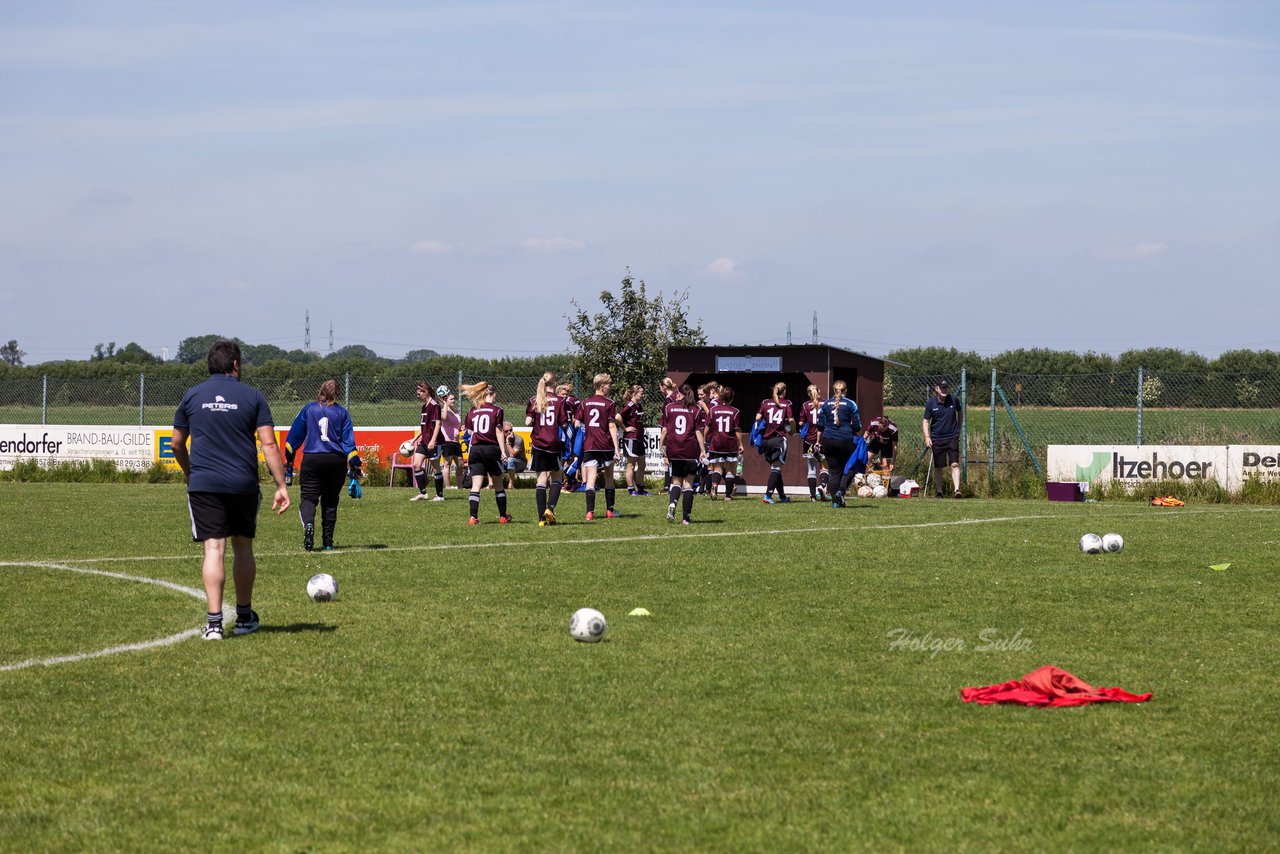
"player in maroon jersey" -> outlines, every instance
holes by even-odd
[[[581,461],[572,456],[574,438],[572,434],[577,431],[572,424],[580,401],[574,394],[572,383],[562,382],[556,386],[556,394],[564,400],[566,413],[569,423],[566,439],[568,446],[565,453],[564,464],[566,470],[564,479],[565,483],[564,490],[571,492],[582,491],[582,486],[578,474]]]
[[[612,385],[608,373],[600,373],[593,378],[595,394],[581,401],[575,414],[575,428],[585,431],[581,465],[585,484],[586,520],[591,522],[595,517],[596,482],[603,476],[607,519],[619,516],[615,509],[615,489],[613,464],[621,455],[618,421],[615,402],[607,396]]]
[[[811,501],[826,501],[826,488],[829,481],[829,473],[820,449],[820,437],[819,416],[823,400],[817,385],[809,384],[806,390],[808,398],[801,408],[799,421],[805,434],[803,438],[803,456],[807,465],[807,480]]]
[[[537,473],[536,496],[539,526],[556,525],[555,511],[564,478],[562,463],[564,444],[562,432],[569,422],[565,399],[555,392],[555,372],[547,371],[540,377],[535,395],[527,402],[525,423],[531,427],[531,470]]]
[[[482,381],[475,384],[461,386],[460,390],[472,401],[473,406],[466,415],[465,428],[470,432],[469,457],[470,491],[469,502],[470,511],[469,524],[477,526],[481,491],[487,474],[493,483],[500,524],[506,524],[512,520],[507,513],[507,498],[505,488],[504,466],[506,453],[502,427],[504,420],[503,409],[496,404],[496,390],[488,382]]]
[[[710,494],[713,498],[720,483],[724,483],[726,500],[732,500],[736,487],[736,468],[741,461],[743,447],[740,410],[731,405],[735,394],[732,388],[725,386],[719,388],[718,402],[710,407],[707,414],[706,440],[707,444],[707,457],[711,487]]]
[[[719,402],[720,385],[714,381],[710,381],[699,387],[697,391],[698,399],[698,404],[706,417],[711,407]],[[711,495],[712,489],[709,466],[704,462],[700,467],[696,484],[696,492],[700,494]]]
[[[795,420],[792,413],[792,404],[786,397],[786,383],[778,382],[773,387],[771,397],[764,400],[760,405],[755,420],[763,423],[761,449],[771,468],[763,501],[769,504],[790,502],[784,491],[781,470],[785,463],[788,443],[786,434],[795,430]],[[776,490],[777,500],[772,497]]]
[[[875,468],[886,468],[892,474],[898,439],[898,429],[896,423],[883,414],[871,420],[864,435],[869,456],[880,458]]]
[[[668,521],[674,523],[677,503],[682,500],[682,524],[688,525],[694,500],[694,481],[702,461],[706,456],[706,414],[696,401],[693,388],[686,384],[680,387],[681,397],[665,405],[662,418],[659,441],[663,449],[664,461],[672,471],[672,484],[669,491]]]
[[[440,435],[442,415],[442,405],[435,391],[427,382],[418,382],[416,389],[417,398],[422,401],[420,429],[413,439],[414,451],[412,458],[412,476],[419,493],[412,497],[411,501],[427,500],[426,489],[426,479],[428,470],[432,473],[436,494],[432,501],[443,501],[443,472],[439,465],[441,453]]]
[[[630,496],[646,496],[651,495],[645,489],[645,448],[643,403],[644,389],[639,385],[632,385],[623,397],[623,407],[619,415],[623,429],[622,447],[626,463],[625,476]]]
[[[663,401],[662,405],[664,409],[666,405],[674,400],[680,399],[679,391],[676,383],[669,377],[663,377],[659,383],[659,389],[663,396]],[[670,489],[672,476],[669,467],[664,472],[663,494],[667,493]]]

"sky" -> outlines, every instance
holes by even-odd
[[[16,339],[30,362],[88,358],[97,342],[136,342],[160,356],[188,336],[218,333],[291,349],[303,346],[308,312],[313,350],[361,343],[392,359],[417,348],[489,357],[565,352],[572,299],[589,310],[630,271],[653,291],[683,293],[713,344],[810,341],[815,311],[820,341],[879,356],[902,347],[941,346],[992,354],[1025,346],[1106,353],[1164,345],[1212,356],[1229,349],[1280,349],[1280,3],[1225,0],[1101,2],[568,2],[191,2],[0,0],[0,341]]]

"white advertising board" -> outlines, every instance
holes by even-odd
[[[1227,488],[1233,492],[1238,492],[1245,481],[1252,478],[1264,483],[1280,481],[1280,445],[1235,445],[1228,448]]]
[[[34,458],[45,464],[103,459],[114,460],[118,468],[145,470],[156,460],[156,428],[135,426],[29,425],[0,425],[0,469],[11,469],[17,460]]]
[[[1047,459],[1048,481],[1082,481],[1099,484],[1120,481],[1130,488],[1147,481],[1175,480],[1192,481],[1214,480],[1230,489],[1229,450],[1227,446],[1126,445],[1049,445]]]

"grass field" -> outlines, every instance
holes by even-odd
[[[1128,503],[865,500],[839,512],[823,505],[698,502],[690,528],[669,527],[661,499],[620,499],[623,518],[581,524],[581,496],[562,499],[562,526],[534,527],[532,489],[513,492],[515,524],[499,527],[487,493],[479,528],[467,527],[465,492],[441,504],[408,504],[409,490],[370,490],[361,502],[343,501],[336,553],[304,554],[296,515],[260,519],[259,633],[214,644],[195,640],[65,663],[27,666],[22,663],[168,637],[199,626],[204,603],[183,591],[71,567],[200,587],[182,489],[179,485],[0,484],[0,850],[636,850],[1269,849],[1280,839],[1277,648],[1280,625],[1280,509],[1242,506],[1154,508]],[[958,699],[961,687],[1006,681],[1050,663],[1095,684],[1155,694],[1151,702],[1061,709],[968,706]],[[568,615],[585,604],[603,610],[611,624],[603,644],[579,645],[567,636]],[[1124,533],[1128,545],[1120,555],[1082,556],[1075,543],[1084,531]],[[305,579],[323,569],[341,582],[339,601],[318,606],[304,597]],[[894,648],[906,631],[923,649]]]

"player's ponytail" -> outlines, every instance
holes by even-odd
[[[547,408],[548,387],[554,387],[556,375],[553,371],[547,370],[538,381],[536,394],[535,405],[536,410],[540,413],[545,413]]]
[[[773,386],[772,393],[772,399],[775,404],[781,405],[782,398],[786,395],[787,388],[784,382],[778,382]]]
[[[492,386],[486,381],[481,381],[474,384],[460,386],[460,391],[471,400],[473,406],[477,406],[482,405],[487,394],[492,390]]]
[[[664,395],[669,395],[677,391],[677,386],[675,382],[669,377],[663,377],[659,384]]]
[[[726,405],[731,404],[734,398],[734,392],[732,388],[727,386],[721,386],[719,398],[721,404]]]
[[[323,405],[332,405],[336,402],[337,392],[337,384],[335,379],[329,379],[324,381],[320,387],[316,400]]]
[[[681,396],[681,402],[685,405],[691,407],[696,406],[696,394],[694,388],[687,383],[680,385],[678,390]]]
[[[436,392],[435,388],[426,381],[419,381],[417,384],[417,391],[420,393],[425,393],[428,399],[437,403],[440,403],[440,399]]]
[[[832,387],[833,394],[832,401],[832,412],[834,424],[838,426],[840,423],[840,404],[847,390],[847,384],[842,380],[836,380]]]
[[[627,402],[638,403],[641,398],[642,400],[643,387],[638,384],[631,386],[627,391],[626,396]]]
[[[818,404],[821,399],[820,391],[816,385],[812,384],[807,386],[806,392],[809,398],[813,403]]]

